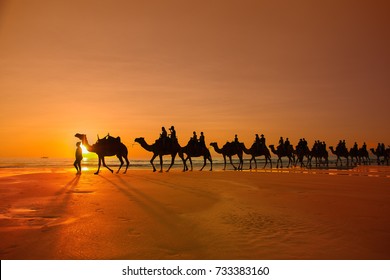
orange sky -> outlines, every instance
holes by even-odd
[[[235,132],[248,147],[253,141],[255,133],[264,133],[269,143],[277,143],[280,136],[289,137],[294,145],[300,137],[307,137],[310,146],[315,139],[325,140],[330,145],[335,145],[339,139],[346,139],[349,147],[355,142],[367,141],[372,147],[379,141],[390,145],[390,131],[388,127],[390,116],[390,22],[388,1],[318,1],[206,0],[177,1],[85,0],[14,0],[0,2],[0,121],[0,157],[27,156],[73,157],[76,140],[73,135],[77,132],[86,133],[92,143],[96,140],[96,134],[120,136],[129,149],[130,159],[151,156],[137,145],[132,145],[135,137],[143,136],[151,143],[158,137],[161,127],[175,125],[180,143],[185,146],[193,130],[205,132],[207,142],[216,141],[222,144],[233,139]]]

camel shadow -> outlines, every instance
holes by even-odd
[[[119,183],[109,179],[105,176],[99,175],[99,177],[106,181],[124,195],[131,201],[135,202],[144,212],[154,220],[165,227],[170,228],[175,227],[175,224],[171,221],[171,217],[174,213],[168,209],[159,202],[142,192],[137,188],[131,184],[120,177],[115,177],[121,182]]]

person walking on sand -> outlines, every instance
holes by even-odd
[[[76,158],[74,164],[75,167],[77,171],[77,174],[81,174],[81,162],[83,158],[81,146],[81,142],[77,142],[76,145],[77,149],[76,147],[75,158]]]

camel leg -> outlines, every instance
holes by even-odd
[[[102,158],[102,162],[104,167],[105,167],[110,171],[111,171],[112,174],[113,172],[113,170],[108,167],[105,162],[105,158],[103,156]]]
[[[293,162],[295,160],[290,157],[289,158],[289,162],[287,168],[291,166],[292,168],[293,166]]]
[[[264,169],[267,165],[269,160],[269,165],[272,170],[272,163],[270,155],[269,157],[265,157],[265,162]]]
[[[123,158],[125,158],[126,164],[126,168],[124,172],[125,175],[126,173],[130,163],[128,159],[127,155]]]
[[[170,155],[172,156],[171,161],[171,163],[169,167],[166,171],[166,172],[170,172],[169,171],[171,168],[173,166],[176,155],[175,153],[174,155]]]
[[[184,160],[184,164],[183,171],[188,171],[188,168],[186,162],[189,158],[190,159],[190,158],[187,154],[187,158],[185,159]],[[191,161],[191,165],[192,167],[192,163]]]
[[[212,171],[212,166],[213,164],[211,156],[209,156],[208,159],[210,161],[210,165],[211,165],[210,171]]]
[[[99,157],[98,160],[99,160],[98,163],[98,170],[93,174],[98,175],[99,171],[100,171],[101,163],[101,157]]]
[[[235,166],[232,161],[232,157],[230,155],[229,158],[231,164],[234,168],[234,170],[238,170],[237,169]]]
[[[120,164],[119,168],[116,173],[118,174],[124,163],[123,158],[122,160],[122,156],[118,155],[117,156],[117,157],[120,161],[121,164]]]
[[[188,170],[188,167],[186,163],[186,159],[184,159],[184,154],[180,152],[178,153],[180,158],[182,159],[183,165],[183,172]],[[187,154],[187,158],[190,158],[192,157],[189,157]],[[191,163],[191,168],[192,166],[192,161]]]
[[[268,163],[268,158],[269,157],[265,156],[265,165],[263,167],[264,170],[267,165]]]
[[[226,170],[226,155],[223,155],[224,161],[224,166],[223,170]]]
[[[204,156],[204,163],[201,169],[199,170],[202,171],[206,164],[206,156]]]
[[[193,170],[193,166],[191,157],[188,157],[190,163],[191,169],[192,172]]]
[[[156,170],[155,166],[153,162],[154,160],[157,156],[157,154],[154,154],[151,160],[150,161],[151,164],[153,168],[153,172],[157,171]]]
[[[277,161],[277,168],[279,168],[279,161],[282,169],[282,161],[280,156]]]
[[[160,163],[160,171],[158,172],[163,172],[163,156],[161,155],[159,155]]]
[[[252,155],[252,158],[250,160],[250,164],[249,168],[251,171],[252,167],[251,164],[252,160],[253,160],[255,164],[255,168],[257,171],[257,163],[254,155]]]

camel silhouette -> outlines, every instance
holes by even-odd
[[[251,162],[254,161],[255,165],[255,169],[257,169],[257,166],[256,157],[261,156],[265,156],[265,165],[263,166],[263,170],[267,165],[269,161],[270,165],[270,168],[272,168],[272,164],[270,151],[269,150],[266,146],[262,146],[258,147],[257,143],[253,143],[251,147],[248,150],[246,147],[244,143],[240,143],[242,149],[245,154],[251,155],[250,164],[250,165],[249,169],[253,169],[252,168]]]
[[[308,165],[311,169],[312,164],[312,160],[314,157],[316,167],[321,165],[321,163],[325,164],[328,168],[329,162],[328,158],[329,156],[328,152],[324,149],[319,149],[313,148],[310,152],[308,158],[307,167]],[[324,159],[324,162],[322,162],[322,159]]]
[[[226,157],[228,157],[230,161],[230,164],[233,166],[234,170],[242,170],[243,166],[243,152],[241,147],[234,142],[227,142],[221,149],[219,148],[217,142],[213,142],[209,144],[214,148],[217,153],[222,154],[222,155],[224,159],[224,166],[223,170],[227,169],[226,168]],[[237,155],[239,159],[239,163],[238,167],[235,166],[232,161],[232,157],[233,155]]]
[[[208,148],[203,146],[199,143],[194,143],[194,141],[190,140],[186,146],[182,147],[181,152],[186,154],[187,156],[185,159],[185,161],[189,160],[191,167],[191,171],[193,170],[192,157],[199,157],[203,156],[204,160],[204,164],[200,170],[201,172],[206,165],[207,160],[210,162],[211,166],[210,171],[212,171],[212,160],[210,152]],[[185,165],[186,169],[187,165]]]
[[[358,151],[358,157],[359,163],[367,164],[370,165],[371,163],[371,162],[368,151],[366,149],[360,148]]]
[[[294,150],[292,145],[289,145],[288,149],[286,150],[279,149],[279,148],[276,150],[274,145],[269,145],[270,148],[273,153],[278,156],[277,164],[277,168],[279,168],[279,161],[282,169],[282,157],[287,157],[289,161],[287,167],[290,167],[294,162],[294,157],[293,150]]]
[[[105,162],[105,156],[112,156],[116,155],[119,160],[120,160],[120,164],[119,168],[117,172],[118,174],[124,163],[123,158],[126,162],[126,168],[124,174],[126,173],[129,165],[128,154],[128,150],[126,146],[122,143],[121,143],[119,138],[110,137],[102,139],[99,139],[96,143],[91,146],[88,142],[86,135],[78,133],[74,135],[81,140],[83,145],[90,152],[97,153],[99,161],[98,166],[98,170],[94,173],[97,175],[100,170],[101,164],[113,173],[113,170],[108,167]]]
[[[183,162],[184,166],[183,171],[189,170],[184,159],[182,149],[178,142],[166,137],[164,145],[162,139],[158,139],[154,144],[150,145],[145,141],[144,137],[135,138],[135,142],[139,143],[144,149],[153,153],[153,155],[150,161],[153,168],[153,172],[157,171],[153,162],[158,155],[160,159],[160,172],[164,171],[163,170],[163,155],[171,155],[171,163],[169,167],[166,171],[167,172],[170,170],[174,163],[175,158],[178,153]]]
[[[377,147],[377,149],[371,148],[370,150],[377,158],[377,162],[380,166],[381,161],[380,158],[383,157],[383,163],[384,165],[386,161],[387,166],[388,164],[389,166],[390,152],[390,148],[385,149],[385,151],[379,151]]]
[[[370,164],[370,160],[369,156],[368,151],[362,148],[359,149],[355,147],[354,147],[350,149],[349,154],[349,155],[351,159],[351,164],[356,164],[354,165],[361,164]]]
[[[296,149],[292,152],[296,155],[295,166],[296,167],[299,161],[300,165],[301,163],[301,167],[302,167],[306,166],[309,162],[309,160],[311,153],[310,149],[306,146],[304,147],[300,147],[296,146]],[[306,156],[307,161],[305,166],[304,159]]]
[[[342,157],[346,158],[347,164],[348,167],[349,165],[349,153],[347,149],[338,149],[334,150],[333,146],[330,146],[329,148],[332,153],[337,156],[336,165],[337,167],[340,160],[340,166],[344,165],[342,163],[341,157]]]

